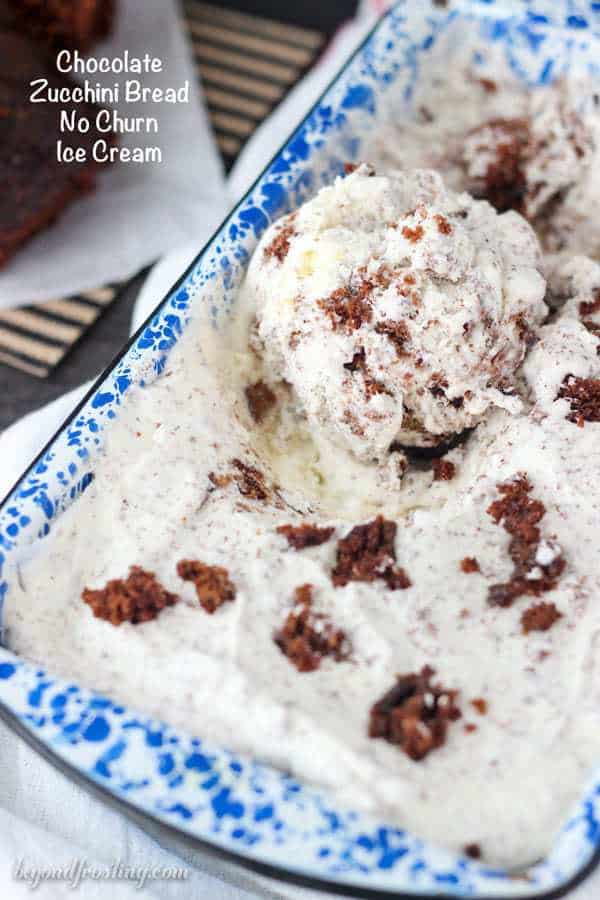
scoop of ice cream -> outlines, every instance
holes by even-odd
[[[493,406],[516,412],[521,406],[513,387],[514,375],[525,354],[533,330],[548,312],[544,303],[545,282],[539,271],[539,247],[528,222],[512,211],[499,216],[489,204],[447,190],[436,172],[417,170],[378,176],[365,165],[320,191],[314,199],[268,228],[250,264],[244,288],[245,299],[256,312],[257,336],[269,375],[291,383],[312,427],[363,459],[381,459],[392,443],[419,447],[436,445],[478,423]]]

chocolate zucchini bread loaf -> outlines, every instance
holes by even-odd
[[[32,79],[47,78],[49,88],[73,87],[74,82],[57,71],[54,59],[47,46],[21,33],[19,21],[13,16],[12,1],[0,0],[0,182],[3,187],[0,197],[0,266],[4,265],[25,241],[55,220],[66,207],[79,196],[93,189],[97,171],[101,164],[93,160],[91,151],[94,143],[100,138],[113,145],[115,138],[111,133],[100,134],[93,125],[86,134],[59,133],[60,112],[74,110],[94,123],[99,107],[88,103],[31,103],[30,98]],[[85,148],[85,162],[60,163],[57,158],[57,139],[65,145]],[[41,4],[46,8],[63,4]],[[64,8],[78,5],[65,3]]]

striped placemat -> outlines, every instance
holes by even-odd
[[[269,113],[312,64],[324,44],[325,35],[317,31],[193,0],[186,0],[184,7],[198,71],[203,83],[204,92],[218,143],[226,165],[230,166],[246,141]]]
[[[325,43],[326,35],[319,31],[195,0],[184,0],[184,9],[198,74],[201,79],[214,131],[226,168],[230,168],[244,144],[257,127],[312,64]],[[39,378],[46,378],[73,347],[90,329],[109,305],[117,299],[124,284],[111,284],[81,294],[16,309],[0,310],[0,362]]]

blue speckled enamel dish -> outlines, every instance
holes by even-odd
[[[593,865],[600,849],[600,770],[565,825],[550,855],[517,877],[424,843],[417,836],[338,807],[324,792],[296,782],[291,776],[186,734],[62,679],[30,664],[0,646],[0,710],[13,727],[54,760],[137,811],[211,845],[279,871],[357,893],[385,891],[405,896],[502,897],[556,897]],[[211,283],[225,274],[226,298],[212,309],[215,324],[232,303],[246,262],[263,230],[275,217],[297,205],[340,170],[344,161],[360,158],[362,144],[373,131],[390,85],[402,92],[407,104],[430,48],[450,29],[478,29],[488,46],[500,48],[519,77],[532,84],[545,83],[574,65],[597,73],[600,62],[600,2],[456,2],[447,8],[415,0],[398,4],[377,27],[175,287],[133,339],[114,366],[104,374],[0,508],[0,560],[5,578],[0,584],[0,604],[10,595],[9,564],[35,552],[32,544],[51,529],[53,520],[84,490],[91,478],[95,456],[131,385],[160,377],[167,355],[185,329],[191,304],[211,302]]]

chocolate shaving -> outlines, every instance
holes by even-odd
[[[479,844],[475,843],[471,843],[464,846],[464,851],[465,855],[472,859],[477,860],[481,858],[482,852]]]
[[[484,698],[479,697],[472,700],[471,704],[476,711],[481,715],[486,715],[488,707],[487,702]]]
[[[521,622],[523,633],[527,634],[532,631],[544,631],[549,630],[562,615],[558,610],[555,603],[542,602],[533,605],[523,612],[521,618]]]
[[[262,381],[249,385],[245,389],[245,395],[250,413],[252,417],[257,424],[261,423],[277,401],[276,395],[268,385]]]
[[[181,560],[177,565],[177,573],[184,581],[193,582],[201,605],[207,613],[212,614],[224,603],[234,601],[236,594],[236,588],[229,579],[228,570],[222,567],[208,565],[198,560]]]
[[[379,516],[369,523],[355,526],[346,536],[338,541],[335,567],[332,572],[332,583],[337,587],[346,585],[351,581],[373,582],[378,579],[385,581],[388,587],[393,590],[410,588],[411,582],[404,569],[394,565],[396,558],[395,547],[396,523]]]
[[[82,593],[82,600],[90,606],[95,617],[104,619],[116,626],[125,621],[137,624],[155,619],[165,607],[174,605],[178,600],[178,596],[165,590],[152,573],[145,570],[138,566],[130,566],[128,578],[110,580],[103,589],[93,589],[85,588]]]
[[[546,511],[543,503],[530,497],[532,486],[527,477],[522,474],[513,480],[497,486],[502,498],[493,502],[487,510],[488,514],[510,534],[509,554],[513,564],[513,571],[509,582],[492,585],[488,591],[488,604],[496,606],[509,607],[519,596],[538,596],[554,589],[567,563],[559,550],[548,564],[541,564],[536,559],[541,540],[539,524]]]
[[[318,546],[328,541],[334,532],[334,527],[320,527],[308,523],[304,523],[298,526],[284,525],[277,527],[277,533],[284,536],[287,539],[289,546],[296,550],[301,550],[307,547],[311,547]]]
[[[317,670],[323,657],[332,656],[337,663],[348,658],[345,632],[335,628],[323,615],[312,613],[313,585],[303,584],[295,589],[294,597],[295,605],[287,616],[283,626],[274,636],[274,641],[289,660],[301,673]]]
[[[414,761],[421,760],[431,751],[442,746],[445,742],[449,722],[454,721],[462,716],[455,703],[457,691],[445,689],[438,684],[432,684],[431,679],[436,670],[426,665],[421,672],[400,676],[394,686],[371,708],[368,733],[371,738],[382,738],[398,746]]]
[[[600,422],[600,379],[577,377],[569,373],[564,379],[556,399],[565,399],[569,401],[570,411],[566,418],[580,427],[584,427],[584,422]]]
[[[466,557],[461,560],[460,565],[461,571],[467,574],[480,572],[480,567],[478,562],[475,557]]]

